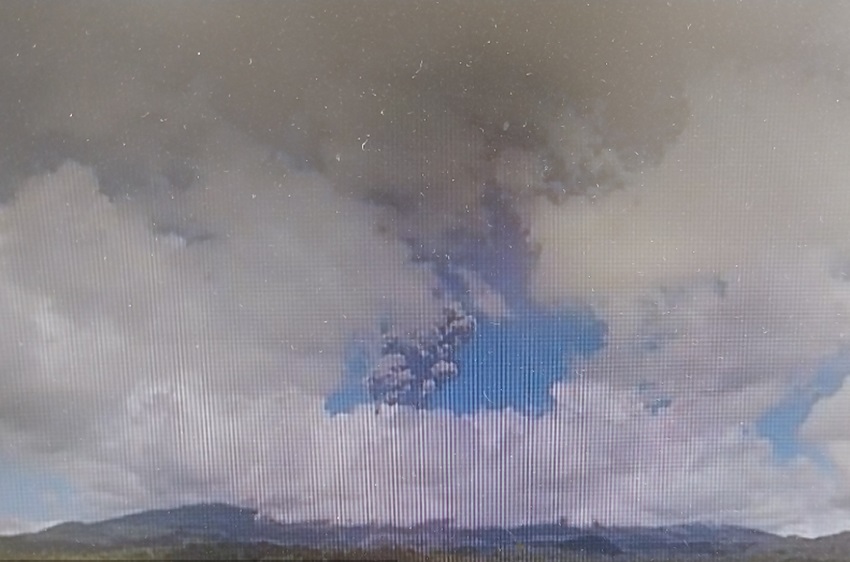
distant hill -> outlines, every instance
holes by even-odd
[[[594,527],[589,529],[552,525],[534,525],[511,528],[458,529],[444,521],[423,524],[408,528],[363,525],[341,527],[322,522],[312,523],[282,524],[258,516],[255,510],[223,504],[200,504],[169,509],[148,511],[93,523],[65,522],[40,532],[0,538],[1,552],[30,552],[59,549],[72,552],[87,548],[106,549],[169,546],[181,547],[202,543],[262,543],[305,548],[346,550],[381,548],[389,545],[421,552],[437,550],[487,555],[519,549],[530,552],[569,552],[621,559],[625,556],[647,559],[737,559],[778,560],[783,559],[832,560],[850,560],[850,532],[817,539],[786,538],[755,530],[732,526],[684,525],[661,527]]]
[[[94,523],[63,523],[34,534],[26,535],[29,540],[52,542],[68,542],[83,543],[95,546],[111,546],[115,545],[157,543],[198,538],[209,540],[254,540],[258,527],[255,521],[256,511],[223,504],[200,504],[171,509],[146,511]]]

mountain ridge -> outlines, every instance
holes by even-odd
[[[64,522],[40,531],[0,538],[0,545],[35,545],[113,548],[132,546],[181,545],[203,542],[268,543],[286,546],[334,549],[364,549],[389,546],[425,551],[458,551],[492,554],[519,547],[531,551],[571,551],[607,556],[626,554],[664,557],[747,556],[778,553],[785,555],[828,560],[847,558],[850,553],[850,532],[814,539],[781,536],[745,527],[699,523],[652,527],[571,527],[553,523],[547,524],[466,529],[447,525],[448,520],[437,520],[407,527],[380,525],[357,525],[339,526],[327,521],[282,523],[259,515],[258,510],[221,503],[209,503],[143,511],[95,522]]]

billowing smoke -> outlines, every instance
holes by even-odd
[[[459,367],[456,358],[458,347],[473,338],[476,324],[475,318],[465,312],[459,303],[453,303],[444,310],[445,318],[428,333],[416,335],[412,338],[403,338],[390,331],[384,333],[380,360],[365,382],[371,396],[378,404],[378,411],[382,403],[389,405],[402,404],[424,406],[429,395],[440,386],[458,375]]]

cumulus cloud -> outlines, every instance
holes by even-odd
[[[850,477],[850,441],[845,430],[843,420],[846,416],[847,407],[850,400],[850,384],[846,379],[843,387],[835,394],[818,402],[809,417],[801,428],[800,433],[802,437],[812,443],[819,445],[826,454],[829,462],[837,477],[846,483]],[[846,510],[850,504],[850,490],[845,485],[833,500],[834,511]]]
[[[14,518],[4,518],[0,520],[0,536],[9,535],[16,535],[24,533],[33,533],[48,527],[52,525],[49,523],[35,523]]]
[[[328,186],[311,177],[277,180],[259,167],[251,172],[229,169],[205,171],[205,189],[174,196],[188,217],[204,215],[194,226],[209,239],[194,243],[189,235],[157,232],[149,219],[125,202],[112,203],[100,192],[92,170],[68,162],[54,172],[33,178],[3,213],[4,306],[11,338],[6,344],[3,418],[14,424],[50,424],[57,432],[77,431],[72,422],[97,421],[135,386],[189,378],[215,392],[255,393],[291,385],[321,394],[333,389],[342,375],[343,345],[353,338],[377,338],[377,327],[383,315],[392,314],[402,325],[406,316],[417,326],[419,310],[406,300],[419,294],[418,302],[427,302],[432,280],[422,268],[404,265],[407,251],[398,243],[371,232],[364,205],[335,196]],[[72,435],[47,435],[54,446],[69,446]],[[370,268],[396,272],[382,281]]]
[[[787,389],[808,383],[822,359],[846,346],[848,253],[848,120],[844,7],[796,3],[703,5],[474,2],[452,3],[180,3],[40,5],[16,0],[4,6],[0,143],[0,307],[7,335],[0,344],[0,433],[5,454],[47,463],[69,477],[97,515],[162,504],[216,499],[255,504],[283,518],[410,522],[422,517],[450,517],[465,525],[568,519],[646,524],[705,519],[814,533],[827,527],[813,514],[829,503],[834,520],[847,521],[847,449],[829,426],[837,395],[818,404],[802,433],[827,451],[837,468],[829,477],[805,457],[778,466],[752,425]],[[378,418],[366,407],[334,417],[323,410],[323,400],[342,380],[347,350],[354,343],[379,346],[382,323],[409,335],[433,325],[446,302],[448,278],[466,290],[466,303],[488,318],[507,321],[526,296],[545,309],[587,305],[609,325],[605,348],[573,364],[567,381],[554,386],[555,408],[537,419],[504,410],[470,414],[394,409]]]
[[[177,384],[138,392],[129,399],[127,416],[93,442],[88,458],[75,466],[75,473],[102,505],[121,508],[155,505],[165,494],[173,503],[216,499],[250,504],[283,521],[324,519],[342,523],[389,522],[406,526],[427,519],[450,518],[459,526],[515,524],[552,521],[554,513],[580,526],[596,521],[612,524],[661,524],[685,521],[718,521],[800,532],[809,521],[798,521],[798,514],[813,512],[834,493],[812,461],[799,460],[784,468],[774,464],[769,443],[748,436],[745,428],[717,416],[695,420],[687,404],[674,404],[665,416],[656,416],[643,407],[638,394],[600,383],[556,385],[553,392],[557,404],[551,416],[531,419],[509,410],[460,417],[444,412],[393,407],[376,417],[367,405],[349,414],[327,417],[319,400],[292,392],[241,402]],[[298,412],[299,423],[292,423],[293,412]]]

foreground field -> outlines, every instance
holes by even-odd
[[[0,560],[226,560],[351,561],[444,562],[518,562],[525,561],[542,562],[546,561],[567,562],[671,562],[700,560],[704,561],[791,562],[829,561],[834,562],[850,562],[850,553],[835,553],[815,558],[782,553],[744,557],[718,557],[706,556],[675,558],[636,557],[625,555],[591,555],[574,552],[529,552],[520,547],[488,555],[465,552],[437,552],[423,553],[408,549],[384,548],[368,550],[326,550],[281,546],[268,543],[248,544],[211,542],[178,546],[134,547],[115,549],[89,547],[84,545],[66,546],[60,549],[50,547],[21,549],[5,547],[0,549]]]

